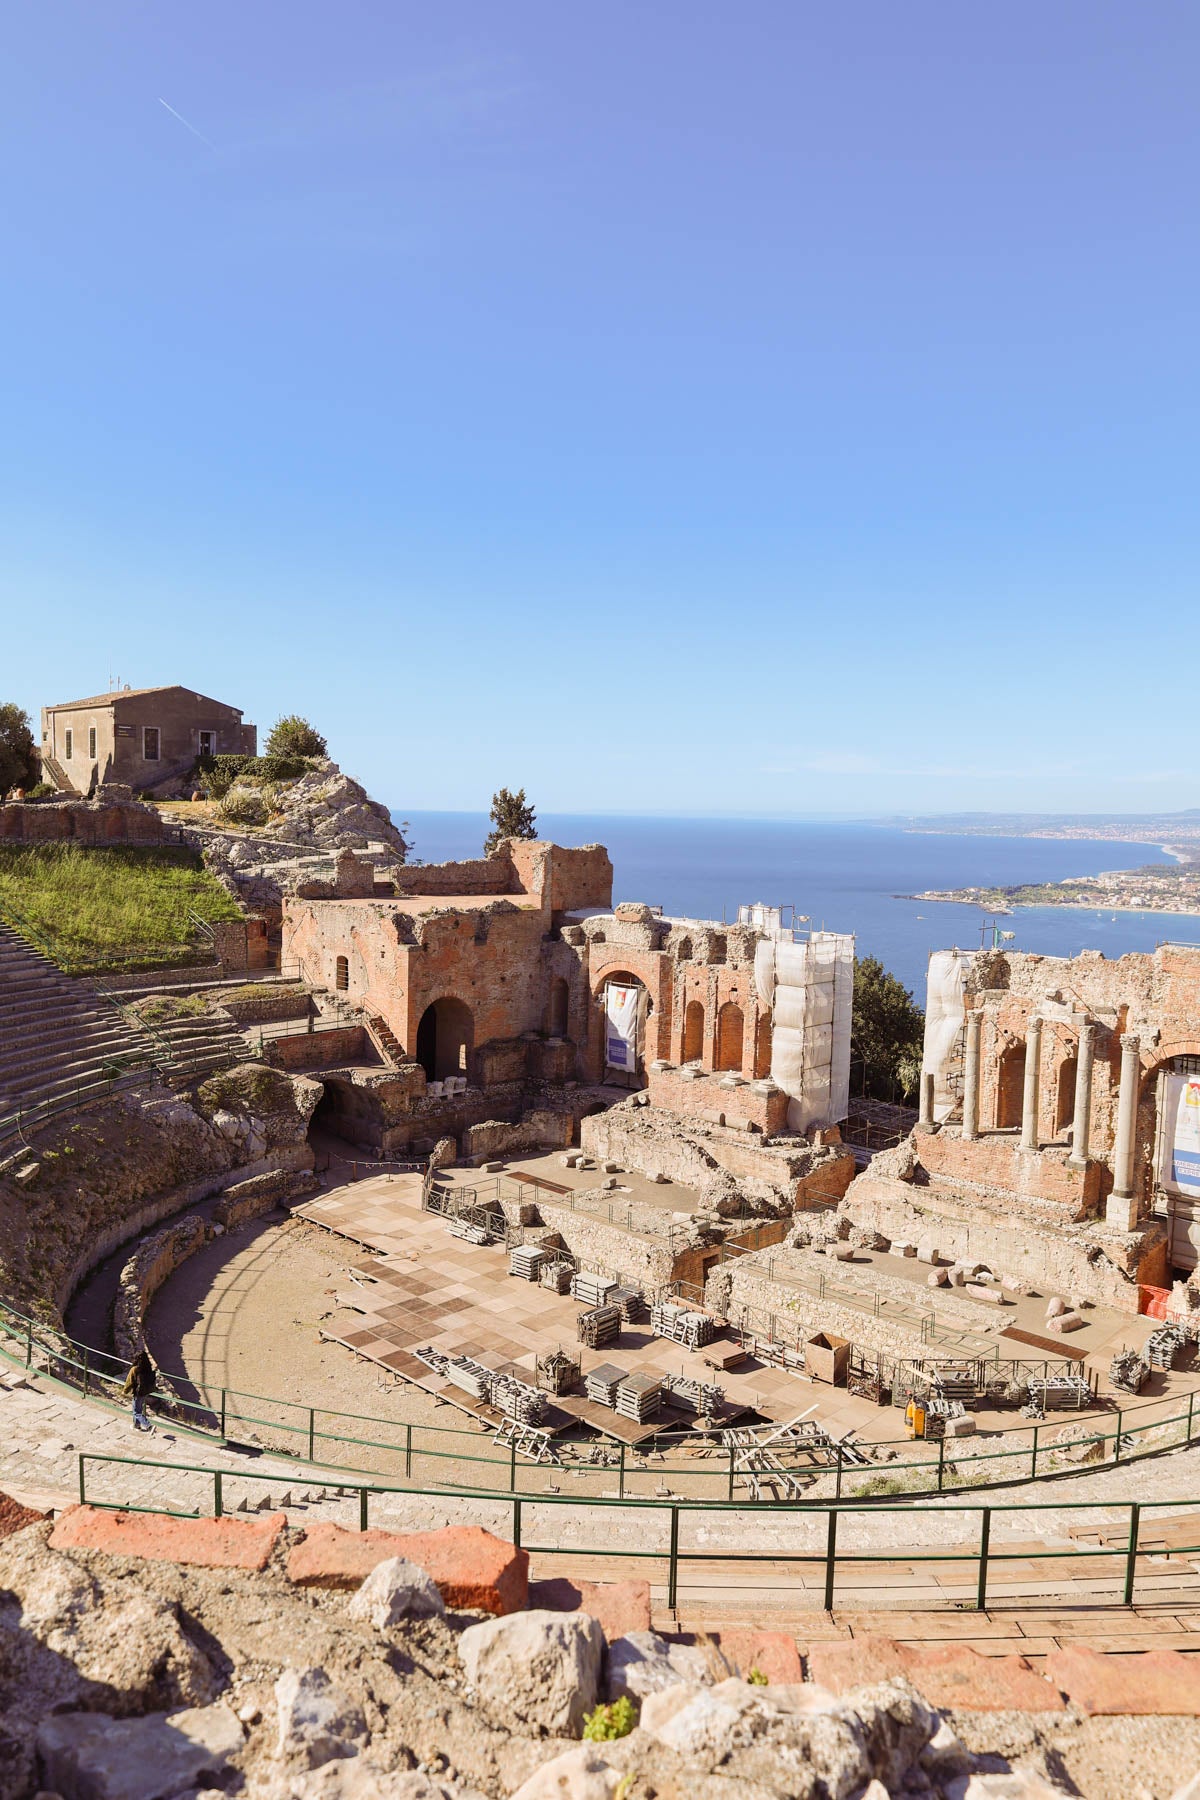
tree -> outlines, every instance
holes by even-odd
[[[32,787],[39,780],[40,760],[28,714],[14,703],[0,703],[0,798],[11,789]]]
[[[327,740],[305,719],[298,715],[287,715],[278,719],[272,728],[265,747],[265,755],[270,756],[313,757],[322,758],[327,755]]]
[[[493,795],[490,816],[492,828],[485,841],[484,854],[489,855],[501,841],[507,838],[535,840],[537,833],[534,807],[527,803],[524,788],[514,793],[503,787]]]
[[[857,1092],[878,1098],[911,1099],[919,1088],[924,1032],[924,1013],[901,982],[874,957],[856,958],[852,1020],[852,1069]]]

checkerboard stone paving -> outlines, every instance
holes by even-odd
[[[812,1386],[788,1372],[765,1368],[716,1375],[699,1354],[654,1336],[647,1325],[625,1325],[616,1344],[594,1353],[577,1344],[578,1301],[509,1275],[504,1246],[476,1246],[450,1236],[440,1215],[422,1212],[420,1179],[400,1177],[388,1183],[372,1180],[308,1202],[293,1214],[375,1252],[353,1266],[354,1288],[341,1295],[362,1310],[362,1324],[332,1337],[346,1347],[477,1416],[490,1420],[495,1410],[478,1403],[416,1357],[415,1349],[429,1345],[448,1356],[465,1355],[533,1382],[536,1358],[561,1345],[582,1358],[584,1376],[590,1364],[615,1357],[627,1368],[655,1376],[682,1374],[723,1386],[732,1416],[751,1409],[777,1421],[792,1418],[814,1403]],[[663,1420],[641,1428],[573,1396],[554,1409],[558,1429],[580,1416],[632,1441],[662,1429]],[[679,1428],[687,1425],[690,1415],[671,1411],[665,1417]],[[829,1422],[831,1407],[821,1394],[821,1422]]]

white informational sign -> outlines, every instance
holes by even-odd
[[[1162,1159],[1160,1177],[1164,1187],[1177,1194],[1200,1198],[1200,1076],[1168,1073],[1163,1080]]]
[[[605,1065],[631,1073],[636,1073],[639,1000],[639,987],[610,981],[605,990]]]

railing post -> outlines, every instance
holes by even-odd
[[[937,1480],[938,1492],[942,1493],[944,1485],[945,1435],[939,1441],[938,1473]]]
[[[677,1605],[678,1567],[678,1544],[679,1510],[678,1505],[672,1504],[670,1510],[670,1531],[667,1606],[669,1610],[674,1610]]]
[[[83,1374],[82,1393],[85,1397],[89,1395],[90,1375],[90,1370],[89,1353],[88,1348],[84,1345],[83,1352]]]
[[[308,1410],[308,1458],[310,1463],[315,1460],[315,1409],[310,1406]]]
[[[1126,1561],[1123,1602],[1127,1606],[1132,1605],[1134,1589],[1140,1514],[1140,1503],[1131,1501],[1129,1533]]]
[[[214,1482],[214,1517],[219,1518],[223,1516],[223,1479],[221,1470],[214,1470],[213,1474]]]
[[[365,1487],[361,1487],[359,1494],[359,1531],[366,1533],[368,1526],[369,1490]]]
[[[516,1466],[517,1454],[515,1440],[510,1447],[510,1493],[516,1493]]]
[[[1123,1417],[1122,1411],[1118,1408],[1116,1429],[1113,1454],[1115,1463],[1119,1462],[1121,1449]]]
[[[837,1461],[835,1495],[836,1499],[840,1500],[842,1496],[843,1470],[843,1447],[840,1441],[837,1446]]]
[[[411,1479],[412,1469],[412,1427],[411,1422],[406,1424],[405,1459],[405,1473],[406,1479]]]
[[[514,1548],[521,1549],[522,1520],[522,1498],[514,1494],[513,1501],[513,1514],[512,1537]]]
[[[227,1438],[226,1426],[227,1396],[227,1390],[223,1387],[221,1390],[220,1413],[220,1434],[223,1441]]]
[[[81,1505],[86,1504],[85,1487],[85,1453],[78,1453],[78,1481],[79,1501]]]
[[[734,1499],[735,1481],[735,1450],[731,1448],[729,1454],[728,1490],[727,1497],[730,1502]]]
[[[991,1509],[985,1506],[982,1511],[976,1606],[978,1610],[986,1610],[986,1599],[988,1554],[990,1535]]]
[[[833,1609],[835,1578],[837,1528],[838,1513],[835,1508],[830,1508],[827,1517],[827,1537],[825,1570],[824,1610],[830,1614]]]
[[[1032,1452],[1031,1463],[1030,1480],[1036,1478],[1039,1441],[1039,1426],[1035,1423],[1033,1430]]]
[[[1187,1428],[1187,1437],[1185,1441],[1190,1442],[1193,1430],[1193,1416],[1195,1396],[1195,1390],[1189,1391],[1189,1398]]]
[[[619,1453],[619,1484],[618,1497],[623,1500],[625,1496],[626,1454],[626,1444],[621,1441]]]
[[[28,1370],[31,1367],[32,1357],[32,1321],[27,1321],[26,1340],[26,1361],[25,1365]]]

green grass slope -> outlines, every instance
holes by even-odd
[[[222,886],[204,869],[197,853],[177,848],[81,848],[70,845],[0,846],[0,918],[22,930],[69,974],[95,974],[179,965],[209,959],[188,916],[190,912],[209,922],[240,917],[239,908]]]

